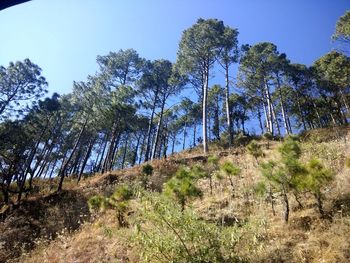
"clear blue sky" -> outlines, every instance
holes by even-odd
[[[148,59],[165,58],[175,62],[176,54],[182,31],[194,24],[199,17],[221,19],[229,26],[238,28],[240,44],[268,41],[276,44],[281,52],[285,52],[292,61],[309,65],[333,48],[331,37],[337,20],[350,6],[350,0],[210,0],[45,0],[34,0],[27,3],[4,10],[0,12],[0,65],[7,66],[9,62],[29,58],[43,69],[43,75],[48,79],[50,92],[68,93],[71,89],[73,81],[85,80],[88,74],[93,74],[97,71],[96,56],[121,49],[132,48],[136,49],[140,55]]]

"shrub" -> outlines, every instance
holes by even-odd
[[[183,211],[187,202],[190,198],[197,197],[202,197],[202,192],[195,184],[197,178],[188,168],[182,167],[176,172],[174,177],[169,180],[165,185],[164,190],[164,194],[175,199],[181,206],[182,211]]]
[[[141,177],[141,182],[142,186],[146,189],[148,184],[149,178],[153,173],[153,169],[154,170],[152,165],[150,164],[146,164],[142,166]]]
[[[149,195],[143,201],[133,241],[138,248],[139,246],[141,253],[141,260],[144,262],[191,262],[195,263],[204,262],[240,262],[239,258],[234,254],[234,249],[239,239],[238,229],[235,227],[221,227],[215,224],[206,222],[198,218],[191,209],[187,209],[183,212],[177,204],[166,198],[153,194],[153,196]]]
[[[269,194],[271,198],[271,204],[274,213],[273,198],[272,191],[278,192],[282,198],[284,209],[284,218],[285,222],[288,222],[289,216],[289,204],[288,193],[292,190],[295,194],[302,189],[302,183],[307,173],[305,169],[302,164],[298,160],[301,154],[301,151],[298,142],[292,137],[288,137],[284,142],[279,149],[281,156],[281,160],[278,162],[270,161],[266,163],[261,164],[261,169],[262,175],[268,182],[270,187],[269,190]]]
[[[212,178],[215,173],[218,169],[218,167],[219,157],[215,155],[211,156],[209,156],[208,159],[207,170],[208,168],[207,176],[205,176],[209,179],[210,193],[212,195],[213,186],[212,182]]]
[[[308,191],[312,192],[315,197],[317,202],[317,206],[321,217],[324,217],[323,202],[323,198],[322,189],[327,185],[334,179],[334,175],[332,171],[326,168],[325,167],[320,161],[316,159],[313,159],[308,162],[307,167],[307,173],[308,171],[306,178],[303,180],[302,185],[303,186],[305,190],[310,190]]]
[[[133,192],[130,186],[125,184],[126,185],[122,185],[118,186],[112,196],[108,198],[108,202],[109,206],[116,210],[117,218],[118,222],[120,226],[126,226],[127,224],[126,220],[125,219],[125,214],[126,212],[129,208],[129,201],[133,194]]]
[[[153,166],[150,164],[146,164],[142,166],[142,174],[150,176],[153,174]]]
[[[258,141],[252,140],[247,146],[246,148],[249,154],[253,156],[258,163],[258,157],[263,157],[264,155],[264,153],[261,148],[261,144],[260,146],[257,142]]]
[[[273,135],[269,132],[267,132],[263,134],[263,138],[267,140],[267,149],[269,149],[270,145],[270,141],[274,139]]]
[[[241,171],[241,169],[240,168],[236,166],[232,163],[228,161],[227,161],[223,163],[220,168],[221,171],[224,175],[229,181],[232,188],[232,191],[234,191],[234,185],[232,177],[240,175]]]
[[[106,207],[106,198],[102,196],[92,196],[88,201],[88,206],[90,211],[94,212],[99,211],[103,211]]]
[[[129,207],[128,201],[130,200],[133,195],[132,188],[128,185],[119,185],[116,189],[114,193],[109,197],[98,196],[94,196],[88,200],[88,206],[91,211],[103,211],[107,208],[115,210],[117,215],[117,219],[120,226],[126,226],[127,224],[125,218],[125,214]]]

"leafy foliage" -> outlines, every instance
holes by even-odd
[[[257,141],[253,140],[247,145],[246,149],[247,149],[249,154],[251,154],[257,161],[259,157],[263,157],[264,155],[264,153],[260,144],[257,143]]]
[[[231,185],[232,189],[233,192],[235,189],[232,177],[236,177],[236,176],[240,175],[241,171],[241,169],[233,164],[232,162],[226,161],[220,167],[221,172],[223,173],[226,178],[228,178],[229,181]]]
[[[164,190],[164,194],[175,199],[181,206],[182,211],[183,211],[188,200],[195,197],[201,197],[202,193],[200,189],[195,185],[197,179],[193,172],[189,168],[181,167],[176,173],[165,185]]]
[[[129,209],[129,205],[128,201],[132,198],[133,194],[133,189],[128,185],[124,184],[118,186],[115,191],[112,195],[108,197],[98,196],[94,196],[89,199],[88,202],[89,209],[93,211],[99,211],[103,212],[107,208],[115,210],[117,215],[117,219],[120,226],[126,226],[127,224],[125,218],[125,214]]]
[[[150,164],[146,164],[142,166],[141,177],[141,182],[143,186],[146,190],[147,187],[147,183],[148,185],[149,178],[153,173],[153,166]]]
[[[208,223],[198,218],[191,209],[187,209],[184,211],[175,203],[167,198],[148,195],[143,198],[142,208],[140,212],[134,239],[135,244],[140,247],[142,262],[241,262],[239,258],[233,252],[236,244],[239,239],[239,235],[236,228],[232,227],[220,227],[212,223]]]

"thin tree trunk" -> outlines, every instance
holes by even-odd
[[[325,214],[323,209],[323,205],[322,198],[320,193],[316,193],[314,194],[317,201],[317,204],[318,210],[320,214],[321,218],[324,218]]]
[[[273,104],[274,103],[271,103],[272,113],[272,115],[276,125],[278,135],[281,136],[281,132],[280,127],[276,114],[275,108]]]
[[[290,130],[289,130],[287,118],[288,118],[285,108],[284,103],[284,101],[280,84],[280,80],[278,75],[276,76],[277,80],[277,88],[279,92],[279,96],[281,109],[282,116],[285,130],[285,132],[288,136],[290,134]]]
[[[108,138],[106,138],[103,148],[100,158],[100,160],[97,167],[96,171],[101,171],[102,173],[103,166],[102,168],[102,164],[104,156],[105,151],[107,147],[108,142]]]
[[[112,153],[111,158],[108,165],[107,170],[107,171],[111,171],[113,168],[113,166],[115,163],[116,154],[118,149],[119,144],[122,133],[123,132],[119,132],[114,144],[114,147]]]
[[[156,151],[158,146],[160,134],[161,127],[162,123],[164,109],[166,98],[165,100],[165,96],[163,96],[163,100],[162,102],[160,114],[159,119],[157,126],[156,132],[155,139],[152,152],[151,160],[153,160],[154,159],[156,155]]]
[[[131,166],[134,166],[136,164],[138,151],[141,139],[143,137],[142,135],[138,136],[136,134],[137,138],[137,142],[135,147],[133,160]]]
[[[126,135],[124,148],[122,162],[121,169],[124,169],[125,162],[126,158],[127,148],[129,136],[129,134],[127,131],[127,135]]]
[[[187,123],[185,123],[183,135],[183,148],[182,146],[183,149],[182,150],[186,149],[185,148],[186,138],[187,130],[186,132],[187,127]]]
[[[233,135],[231,125],[230,111],[229,98],[230,94],[229,93],[229,66],[227,62],[225,65],[225,96],[226,114],[226,119],[228,131],[229,137],[229,146],[231,146],[233,141]]]
[[[197,127],[196,123],[194,123],[193,136],[193,148],[196,147],[196,127]]]
[[[257,111],[258,115],[259,125],[261,130],[261,134],[264,134],[264,129],[262,121],[261,110],[260,112],[260,107],[257,107]]]
[[[303,112],[301,106],[300,99],[300,97],[297,91],[296,94],[296,100],[298,108],[299,114],[300,115],[303,127],[303,128],[306,132],[306,129],[307,131],[306,124]]]
[[[88,147],[88,149],[85,156],[79,173],[77,181],[79,184],[79,180],[80,181],[86,165],[88,160],[90,157],[94,144],[96,140],[97,139],[93,138],[90,143]]]
[[[164,136],[163,154],[163,158],[167,159],[165,158],[167,158],[167,153],[169,141],[169,135],[167,131],[165,135]]]
[[[283,194],[283,198],[284,210],[284,220],[287,224],[288,223],[289,217],[289,213],[290,209],[289,206],[289,202],[287,194],[286,194],[284,190]]]
[[[78,146],[83,134],[85,130],[86,125],[88,121],[88,119],[86,119],[81,130],[79,134],[76,142],[74,146],[70,155],[67,160],[64,164],[61,171],[60,172],[59,177],[60,175],[60,179],[57,191],[60,192],[62,189],[64,179],[66,170],[68,166],[68,165],[72,158]]]
[[[265,101],[263,101],[263,106],[265,121],[265,126],[267,130],[267,132],[271,133],[270,127],[269,125],[269,121],[268,117],[267,108]]]
[[[175,145],[176,141],[176,135],[174,135],[173,138],[172,144],[172,148],[171,153],[174,154]]]
[[[349,105],[346,100],[345,96],[341,88],[339,90],[341,97],[343,103],[346,109],[346,113],[349,113]]]
[[[158,97],[159,88],[157,87],[155,94],[154,104],[153,105],[151,115],[149,121],[147,134],[146,145],[145,157],[145,161],[146,163],[149,159],[149,154],[151,147],[151,136],[153,121],[155,111],[156,107],[156,104]]]
[[[203,96],[203,106],[203,129],[202,127],[203,133],[203,149],[205,155],[208,151],[208,147],[207,132],[207,98],[209,79],[209,65],[206,65],[205,71],[204,73],[204,77]]]
[[[140,153],[139,158],[138,164],[141,164],[142,160],[143,152],[145,148],[146,135],[143,136],[143,141],[142,141]]]
[[[273,135],[274,135],[273,122],[273,116],[272,103],[270,95],[269,87],[266,79],[264,79],[265,87],[266,100],[267,104],[268,118],[267,117],[268,121],[269,132]]]

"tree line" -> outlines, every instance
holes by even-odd
[[[175,64],[165,58],[151,61],[141,57],[134,49],[121,50],[97,57],[98,72],[84,81],[74,82],[72,92],[62,95],[55,93],[50,97],[43,98],[47,91],[48,84],[42,75],[40,67],[28,59],[0,67],[0,181],[3,202],[8,203],[11,196],[17,196],[17,201],[21,200],[23,193],[31,191],[34,178],[59,178],[57,190],[61,190],[65,177],[74,175],[79,183],[84,174],[101,173],[116,169],[120,169],[152,160],[166,157],[178,148],[194,147],[202,143],[204,153],[209,152],[208,141],[219,141],[231,147],[237,137],[251,133],[269,134],[269,136],[281,136],[299,131],[348,123],[349,111],[350,60],[345,51],[332,51],[318,59],[311,67],[290,62],[286,54],[280,52],[275,44],[267,42],[240,46],[238,42],[238,30],[217,19],[199,19],[195,24],[183,32],[180,42]],[[347,47],[350,40],[350,12],[346,12],[339,20],[333,37]],[[217,78],[223,78],[224,85],[210,85],[213,74],[218,73]],[[197,97],[187,96],[189,91],[196,91]],[[234,65],[238,65],[238,72],[233,72]],[[249,125],[255,129],[246,129]]]

